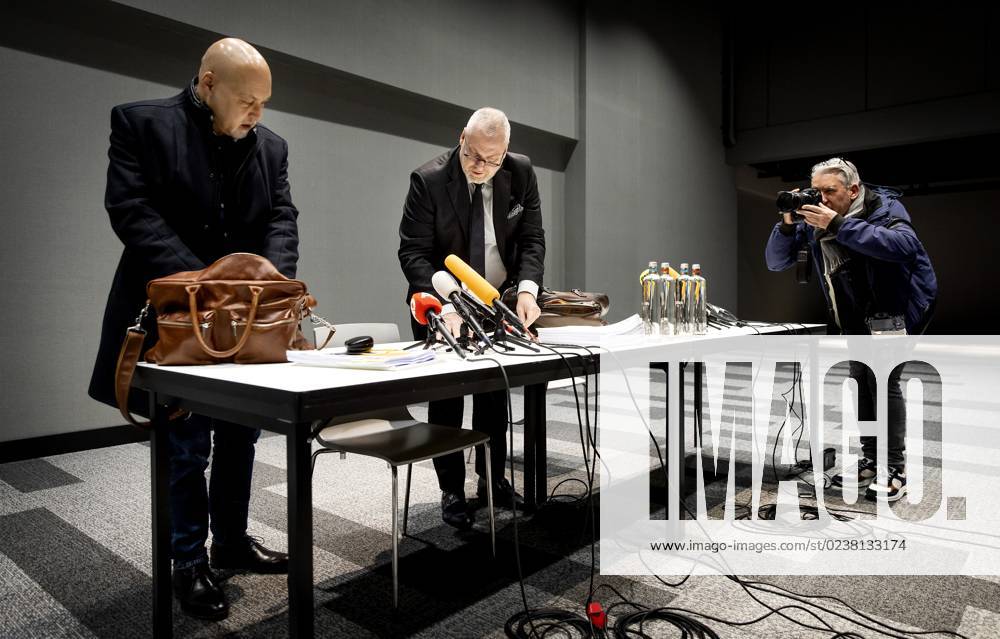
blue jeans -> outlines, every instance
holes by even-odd
[[[188,419],[169,424],[170,484],[171,535],[172,555],[175,568],[182,569],[207,561],[206,544],[210,520],[214,545],[233,545],[245,543],[251,482],[256,442],[261,430],[192,414]],[[210,481],[206,486],[205,472],[212,454],[212,471]],[[214,429],[214,453],[212,435]]]

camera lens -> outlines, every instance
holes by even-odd
[[[783,191],[778,193],[776,204],[779,211],[786,212],[790,212],[795,210],[800,207],[797,205],[798,199],[798,193]]]
[[[776,200],[776,205],[779,211],[784,212],[793,212],[805,205],[810,204],[818,204],[821,200],[821,194],[816,188],[808,188],[800,191],[782,191],[778,193]]]

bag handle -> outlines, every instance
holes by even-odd
[[[218,351],[209,347],[205,341],[199,329],[197,302],[196,296],[201,287],[200,283],[184,287],[189,296],[190,318],[194,335],[202,349],[208,354],[216,358],[224,358],[232,356],[241,350],[247,342],[251,334],[251,327],[256,317],[259,301],[263,288],[259,286],[248,286],[252,296],[251,308],[247,320],[246,326],[242,335],[235,346],[225,351]]]
[[[322,326],[328,329],[327,337],[320,346],[318,343],[315,347],[316,350],[322,350],[329,344],[337,330],[335,326],[322,317],[310,311],[309,316],[311,322],[314,326]]]

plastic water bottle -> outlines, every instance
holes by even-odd
[[[693,297],[692,292],[693,284],[693,280],[689,272],[689,267],[688,263],[681,263],[680,270],[680,274],[677,284],[677,294],[675,298],[677,310],[677,320],[678,334],[692,334],[693,330]]]
[[[659,321],[661,315],[658,283],[660,278],[657,269],[657,261],[650,261],[646,269],[641,276],[642,293],[641,312],[645,335],[654,335],[659,334]]]
[[[706,334],[707,328],[707,296],[706,279],[702,276],[700,264],[695,263],[692,267],[693,291],[693,310],[694,314],[693,325],[693,332],[697,335],[702,335]]]
[[[676,292],[676,281],[674,277],[670,275],[670,266],[669,262],[662,262],[660,265],[658,286],[659,288],[660,318],[659,323],[661,335],[672,335],[676,334],[676,306],[675,302]]]

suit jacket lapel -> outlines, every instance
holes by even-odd
[[[501,259],[505,256],[507,216],[510,207],[511,175],[509,171],[501,168],[493,177],[492,217],[496,240]]]
[[[458,157],[458,151],[456,147],[449,162],[449,181],[447,185],[447,189],[466,244],[468,243],[468,230],[471,202],[468,190],[468,182],[461,168]]]

